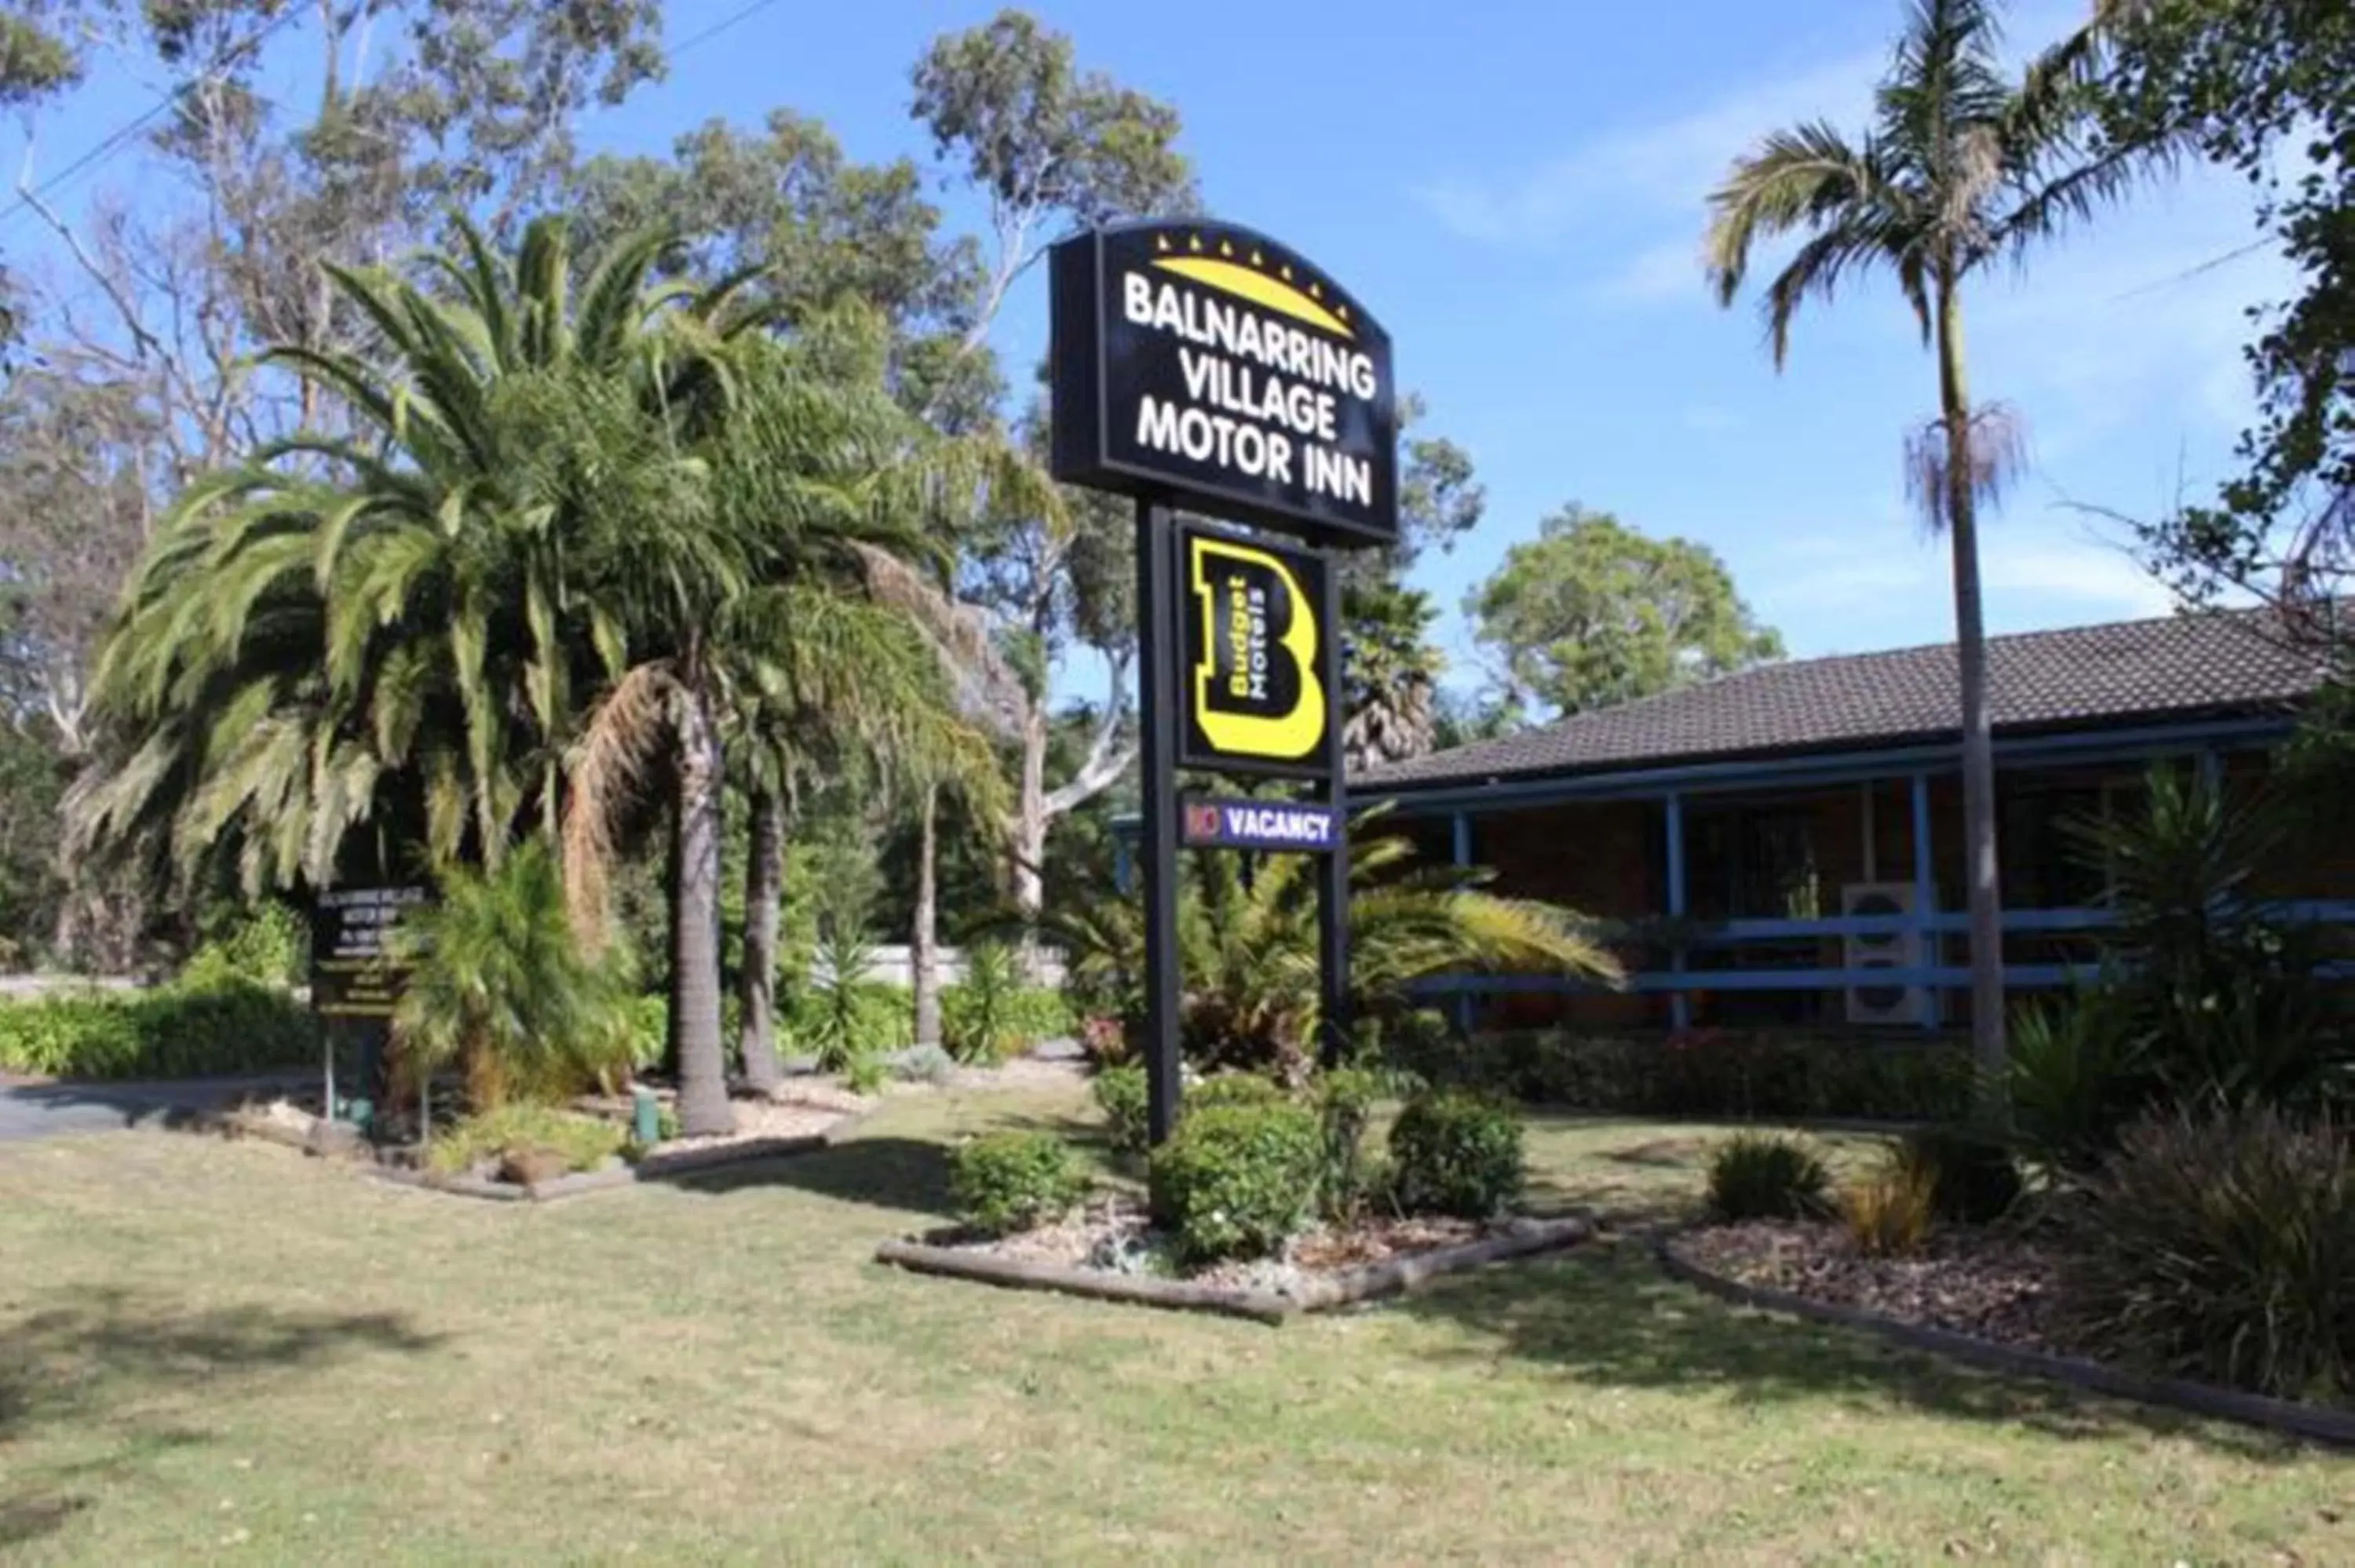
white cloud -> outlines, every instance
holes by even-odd
[[[1592,207],[1606,204],[1624,213],[1629,205],[1693,215],[1733,156],[1765,131],[1800,120],[1826,118],[1845,126],[1859,120],[1887,53],[1877,48],[1768,82],[1745,84],[1678,117],[1646,125],[1603,132],[1534,169],[1508,178],[1457,177],[1427,184],[1414,193],[1446,226],[1465,238],[1494,243],[1529,243],[1557,237]]]
[[[1698,245],[1689,240],[1668,240],[1645,248],[1631,257],[1620,270],[1596,286],[1595,296],[1608,302],[1643,304],[1704,297],[1704,279]]]

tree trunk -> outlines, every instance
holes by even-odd
[[[708,694],[693,686],[679,700],[676,832],[677,883],[672,913],[674,933],[671,1007],[679,1055],[677,1106],[682,1134],[689,1136],[731,1132],[735,1123],[728,1089],[722,1030],[719,927],[721,790],[723,758],[719,731]]]
[[[911,946],[911,975],[914,1016],[914,1044],[939,1045],[943,1034],[938,978],[936,874],[938,794],[936,786],[925,788],[920,803],[920,835]]]
[[[1950,529],[1961,698],[1966,890],[1969,922],[1973,1052],[1991,1110],[2000,1115],[2003,1105],[2001,1082],[2008,1066],[1995,793],[1984,626],[1976,523],[1971,414],[1966,374],[1960,303],[1955,280],[1945,280],[1940,286],[1938,329],[1942,410],[1946,443],[1946,520]]]
[[[1048,825],[1045,775],[1048,743],[1048,721],[1042,709],[1034,707],[1025,717],[1022,735],[1021,771],[1012,853],[1014,858],[1012,880],[1016,907],[1026,921],[1037,918],[1043,907],[1043,862]]]
[[[740,1053],[747,1086],[765,1096],[781,1085],[783,1075],[775,1044],[775,983],[783,863],[783,802],[775,792],[757,787],[751,794],[748,860],[745,875],[745,928],[741,985]]]

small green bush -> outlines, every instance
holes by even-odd
[[[1416,1095],[1407,1102],[1389,1135],[1396,1196],[1401,1207],[1410,1213],[1436,1213],[1483,1220],[1508,1207],[1519,1198],[1527,1174],[1520,1121],[1511,1107],[1488,1097],[1461,1090],[1436,1090]]]
[[[627,1129],[613,1122],[530,1102],[516,1101],[465,1118],[435,1136],[427,1153],[430,1169],[446,1174],[464,1171],[486,1161],[543,1150],[557,1156],[569,1172],[594,1170],[623,1149]]]
[[[1370,1070],[1345,1068],[1323,1072],[1314,1084],[1314,1102],[1317,1109],[1324,1149],[1323,1197],[1327,1214],[1341,1218],[1358,1213],[1379,1185],[1378,1175],[1365,1148],[1366,1135],[1375,1107],[1386,1086],[1383,1075]]]
[[[1892,1167],[1928,1192],[1935,1216],[1957,1224],[1986,1224],[2005,1217],[2023,1192],[2021,1177],[2010,1149],[2001,1138],[1964,1127],[1941,1127],[1911,1130],[1891,1148]]]
[[[1064,1141],[1047,1133],[1001,1132],[982,1137],[955,1150],[951,1160],[951,1186],[960,1221],[992,1236],[1014,1234],[1060,1217],[1084,1196],[1089,1182]]]
[[[1239,1071],[1211,1075],[1182,1089],[1181,1115],[1192,1115],[1196,1110],[1225,1106],[1262,1106],[1284,1103],[1290,1098],[1284,1087],[1270,1078],[1257,1074]]]
[[[1188,1264],[1261,1255],[1275,1251],[1309,1224],[1318,1198],[1324,1146],[1317,1117],[1307,1107],[1279,1099],[1258,1104],[1214,1104],[1189,1110],[1175,1134],[1152,1154],[1150,1182],[1155,1214],[1173,1234],[1178,1255]]]
[[[56,994],[21,1002],[0,1003],[0,1072],[112,1080],[235,1074],[313,1065],[319,1058],[318,1023],[306,1007],[284,991],[217,975],[197,989],[176,983],[151,991]]]
[[[998,943],[976,943],[966,949],[963,983],[944,988],[941,1000],[943,1043],[959,1061],[992,1065],[1019,1054],[1037,1042],[1023,1028],[1021,976],[1018,959],[1013,950]]]
[[[1746,1132],[1734,1136],[1713,1151],[1709,1168],[1708,1200],[1710,1213],[1720,1220],[1734,1222],[1756,1219],[1796,1219],[1819,1217],[1828,1211],[1829,1174],[1822,1160],[1805,1142],[1789,1135]]]
[[[2355,1158],[2343,1127],[2260,1109],[2169,1113],[2125,1128],[2115,1152],[2055,1206],[2061,1220],[2062,1306],[2093,1348],[2146,1368],[2286,1397],[2343,1401],[2355,1393]]]
[[[222,934],[202,942],[184,965],[175,983],[186,989],[223,989],[243,984],[282,991],[304,982],[310,948],[307,924],[293,909],[274,901],[252,906]]]
[[[1131,1065],[1106,1067],[1097,1074],[1092,1083],[1092,1097],[1104,1117],[1113,1148],[1126,1152],[1141,1152],[1146,1149],[1148,1136],[1148,1083],[1144,1067]]]

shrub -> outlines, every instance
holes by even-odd
[[[2009,1147],[2000,1138],[1966,1127],[1922,1128],[1910,1132],[1891,1149],[1891,1167],[1923,1187],[1938,1218],[1959,1224],[1984,1224],[1998,1220],[2010,1211],[2023,1191],[2020,1175]]]
[[[1313,1084],[1323,1144],[1323,1201],[1327,1213],[1338,1217],[1355,1213],[1380,1184],[1368,1159],[1364,1138],[1385,1085],[1381,1075],[1369,1070],[1345,1068],[1324,1072]]]
[[[1710,1213],[1720,1220],[1733,1222],[1759,1219],[1796,1219],[1817,1217],[1828,1212],[1830,1178],[1824,1162],[1804,1141],[1785,1134],[1744,1132],[1736,1135],[1713,1151],[1709,1168],[1708,1202]]]
[[[955,1071],[955,1059],[939,1045],[915,1045],[898,1054],[893,1063],[892,1069],[896,1076],[904,1081],[940,1085],[947,1082]]]
[[[1191,1115],[1197,1110],[1223,1106],[1262,1106],[1286,1102],[1290,1098],[1284,1087],[1270,1078],[1250,1072],[1229,1072],[1209,1075],[1183,1087],[1181,1098],[1181,1115]]]
[[[184,964],[176,983],[187,989],[222,989],[242,984],[283,990],[304,983],[309,951],[309,933],[304,919],[285,905],[266,901],[252,907],[222,934],[203,942]]]
[[[2126,1128],[2115,1152],[2059,1206],[2064,1239],[2062,1281],[2064,1308],[2094,1348],[2147,1368],[2288,1397],[2344,1399],[2355,1391],[2355,1161],[2343,1127],[2260,1109],[2168,1113]]]
[[[959,1219],[974,1228],[992,1235],[1010,1234],[1060,1217],[1084,1196],[1088,1182],[1068,1146],[1054,1135],[1033,1132],[997,1132],[958,1147],[951,1158],[951,1186]]]
[[[1130,1059],[1127,1032],[1119,1016],[1105,1014],[1091,1014],[1081,1023],[1079,1036],[1082,1046],[1090,1061],[1101,1068],[1119,1066]]]
[[[912,1001],[906,988],[865,978],[873,962],[873,946],[847,927],[838,927],[820,943],[808,985],[794,988],[785,1008],[782,1032],[794,1047],[815,1056],[821,1069],[880,1081],[881,1069],[876,1059],[912,1044]]]
[[[1525,1184],[1526,1168],[1520,1123],[1513,1109],[1490,1097],[1462,1090],[1435,1090],[1411,1097],[1391,1130],[1390,1144],[1397,1201],[1409,1213],[1435,1213],[1485,1220],[1517,1201]]]
[[[465,1171],[484,1163],[536,1155],[549,1157],[569,1172],[593,1170],[623,1149],[627,1130],[613,1122],[528,1102],[515,1102],[469,1115],[435,1136],[427,1153],[429,1168],[446,1174]]]
[[[56,994],[27,1001],[0,1003],[0,1070],[31,1075],[103,1079],[186,1076],[249,1072],[313,1065],[319,1059],[319,1027],[308,1009],[283,990],[216,978],[201,989],[176,984],[152,991]]]
[[[1852,1185],[1841,1196],[1839,1208],[1853,1245],[1861,1255],[1875,1257],[1906,1255],[1918,1252],[1928,1236],[1934,1212],[1935,1184],[1928,1169],[1892,1159],[1884,1168]]]
[[[1210,1105],[1189,1111],[1174,1135],[1154,1152],[1149,1174],[1156,1216],[1172,1231],[1179,1257],[1189,1264],[1264,1255],[1279,1248],[1309,1223],[1317,1199],[1324,1147],[1316,1118],[1307,1107],[1282,1102]]]
[[[2147,1105],[2158,1087],[2126,1011],[2114,997],[2091,991],[2051,1005],[2034,1005],[2019,1010],[2009,1033],[2009,1057],[2004,1086],[2017,1138],[2032,1162],[2054,1173],[2089,1170],[2114,1147],[2119,1130]]]
[[[1146,1071],[1141,1065],[1120,1065],[1103,1068],[1092,1080],[1092,1090],[1095,1102],[1103,1114],[1113,1147],[1122,1151],[1139,1152],[1146,1149],[1148,1136],[1148,1086]]]
[[[633,1016],[618,968],[592,962],[576,941],[559,868],[546,843],[534,839],[516,847],[495,871],[453,871],[442,879],[441,902],[410,916],[395,935],[414,966],[393,1018],[392,1032],[409,1074],[426,1074],[452,1060],[463,1068],[473,1109],[491,1110],[511,1094],[531,1099],[556,1100],[624,1072],[634,1048]]]
[[[980,943],[966,948],[963,983],[945,988],[941,997],[943,1042],[955,1057],[967,1063],[994,1064],[1010,1058],[1036,1043],[1036,1036],[1026,1036],[1019,1011],[1022,990],[1018,961],[1011,949],[999,943]]]

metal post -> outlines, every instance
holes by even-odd
[[[1176,781],[1178,704],[1177,666],[1180,643],[1171,514],[1166,503],[1140,498],[1135,508],[1139,660],[1142,806],[1139,849],[1145,899],[1146,1034],[1144,1052],[1148,1083],[1148,1139],[1157,1147],[1175,1128],[1181,1094],[1178,1018],[1182,991],[1178,948],[1178,883]]]
[[[1665,800],[1668,893],[1668,913],[1672,920],[1681,920],[1687,913],[1687,872],[1681,794],[1671,791]],[[1690,993],[1679,988],[1670,993],[1671,1027],[1681,1031],[1690,1026]],[[1680,973],[1686,969],[1687,954],[1681,941],[1671,946],[1670,969]]]
[[[1929,924],[1936,907],[1928,775],[1915,772],[1911,780],[1915,895],[1914,920],[1917,966],[1934,969],[1943,967],[1942,941]],[[1939,1024],[1943,1009],[1940,988],[1934,984],[1924,987],[1923,1028],[1934,1030]]]
[[[1452,815],[1452,863],[1459,870],[1470,867],[1473,863],[1472,828],[1468,813],[1459,810]],[[1452,1002],[1456,1031],[1466,1035],[1470,1033],[1474,1019],[1475,998],[1468,992],[1458,992]]]
[[[1318,916],[1320,1013],[1324,1038],[1320,1054],[1324,1066],[1337,1066],[1345,1057],[1350,1041],[1351,1012],[1349,908],[1350,859],[1348,833],[1348,800],[1342,715],[1346,703],[1345,663],[1341,632],[1341,558],[1329,551],[1324,557],[1323,586],[1317,614],[1322,625],[1321,675],[1327,707],[1323,760],[1328,774],[1320,792],[1335,818],[1334,843],[1319,867]]]

